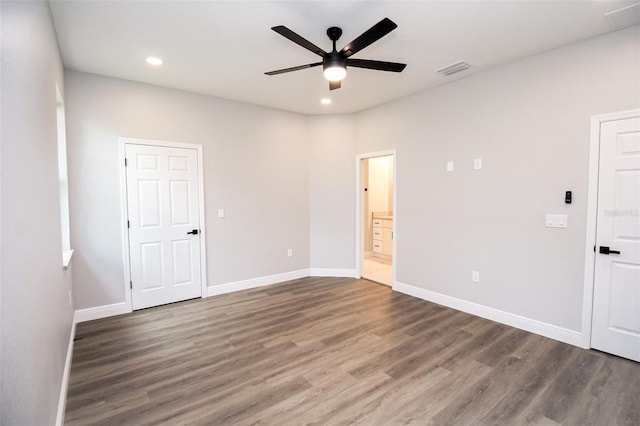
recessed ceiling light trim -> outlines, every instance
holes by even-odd
[[[461,62],[458,62],[442,68],[436,71],[437,72],[443,75],[448,76],[465,70],[471,67],[470,66],[467,62],[459,61]]]
[[[157,57],[147,57],[146,60],[147,63],[151,65],[158,66],[162,65],[163,63],[162,59],[161,59]]]
[[[328,98],[324,98],[320,100],[320,103],[324,105],[330,105],[332,102],[332,100]]]

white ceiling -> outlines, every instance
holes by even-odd
[[[617,29],[604,17],[605,13],[632,5],[638,1],[586,1],[233,1],[110,1],[50,0],[51,8],[65,66],[70,69],[153,84],[307,114],[352,113],[512,61]],[[319,61],[319,57],[270,30],[271,26],[284,25],[325,50],[332,49],[325,30],[332,25],[343,28],[343,36],[338,42],[338,49],[386,16],[398,24],[397,29],[353,57],[407,63],[407,68],[401,74],[350,68],[341,89],[330,92],[320,67],[268,77],[263,72]],[[447,78],[434,71],[461,60],[473,65],[470,70]],[[164,60],[164,66],[155,68],[144,63],[147,56],[158,56]],[[322,106],[319,101],[327,96],[334,101],[330,106]]]

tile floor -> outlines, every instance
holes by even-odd
[[[372,257],[365,257],[364,262],[364,270],[363,277],[369,280],[390,286],[392,285],[392,261],[390,260],[380,258],[371,256]]]

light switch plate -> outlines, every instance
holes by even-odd
[[[481,158],[478,158],[474,159],[474,168],[475,170],[479,170],[482,169],[482,160]]]
[[[454,162],[452,161],[447,161],[446,166],[447,173],[448,172],[453,172],[454,170]]]
[[[218,209],[218,218],[223,218],[225,217],[225,213],[224,209]]]
[[[562,228],[567,228],[568,219],[567,215],[561,214],[546,214],[545,221],[545,227]]]

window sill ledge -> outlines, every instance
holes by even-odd
[[[67,250],[63,251],[63,269],[66,270],[69,268],[74,251],[73,249],[69,249],[71,250]]]

